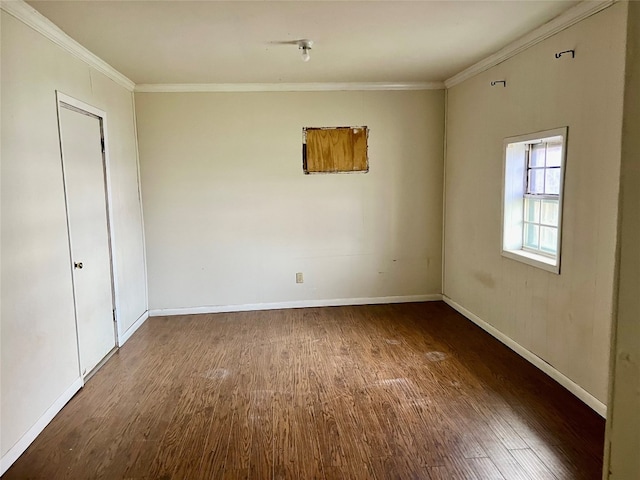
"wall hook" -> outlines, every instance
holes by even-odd
[[[504,88],[505,86],[506,88],[506,80],[499,80],[497,81],[493,81],[491,82],[491,86],[496,86],[498,84],[502,84]]]
[[[565,50],[567,51],[560,52],[555,54],[555,58],[557,59],[561,58],[564,54],[568,54],[570,53],[572,58],[575,58],[575,50]]]

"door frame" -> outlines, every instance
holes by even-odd
[[[109,147],[107,121],[107,116],[106,112],[82,101],[56,90],[56,107],[61,164],[62,168],[69,253],[69,266],[71,275],[74,309],[74,317],[76,325],[76,338],[79,373],[83,383],[96,371],[98,370],[119,346],[119,332],[120,328],[119,315],[120,309],[119,305],[117,261],[114,245],[114,224],[112,202]],[[113,350],[89,372],[83,375],[81,363],[77,311],[76,290],[73,268],[72,246],[67,189],[67,176],[65,168],[61,119],[59,111],[64,108],[97,118],[100,122],[101,135],[103,147],[102,158],[107,227],[107,233],[109,249],[109,258],[111,277],[110,281],[112,299],[115,341]]]

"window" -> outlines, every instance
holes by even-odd
[[[567,127],[505,139],[502,254],[507,257],[557,273],[560,269],[562,195],[566,149]]]
[[[367,144],[368,130],[367,126],[363,127],[303,128],[303,169],[305,174],[316,173],[331,173],[368,172]]]

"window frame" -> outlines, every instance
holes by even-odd
[[[562,226],[564,191],[564,181],[566,169],[566,158],[568,134],[568,126],[505,138],[503,145],[502,207],[501,256],[514,260],[558,274],[560,273],[562,234]],[[556,255],[540,250],[540,244],[538,250],[524,246],[525,224],[530,222],[525,222],[525,203],[527,198],[542,200],[549,199],[558,200],[558,215]],[[552,143],[562,141],[560,164],[559,195],[543,193],[539,194],[528,193],[529,151],[531,145],[539,143]],[[542,212],[542,207],[540,211],[539,225],[543,224],[541,216]]]

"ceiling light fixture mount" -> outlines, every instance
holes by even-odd
[[[310,53],[309,53],[312,48],[314,42],[311,40],[307,39],[303,39],[298,41],[297,40],[298,48],[303,51],[302,52],[302,60],[307,63],[310,59]]]

